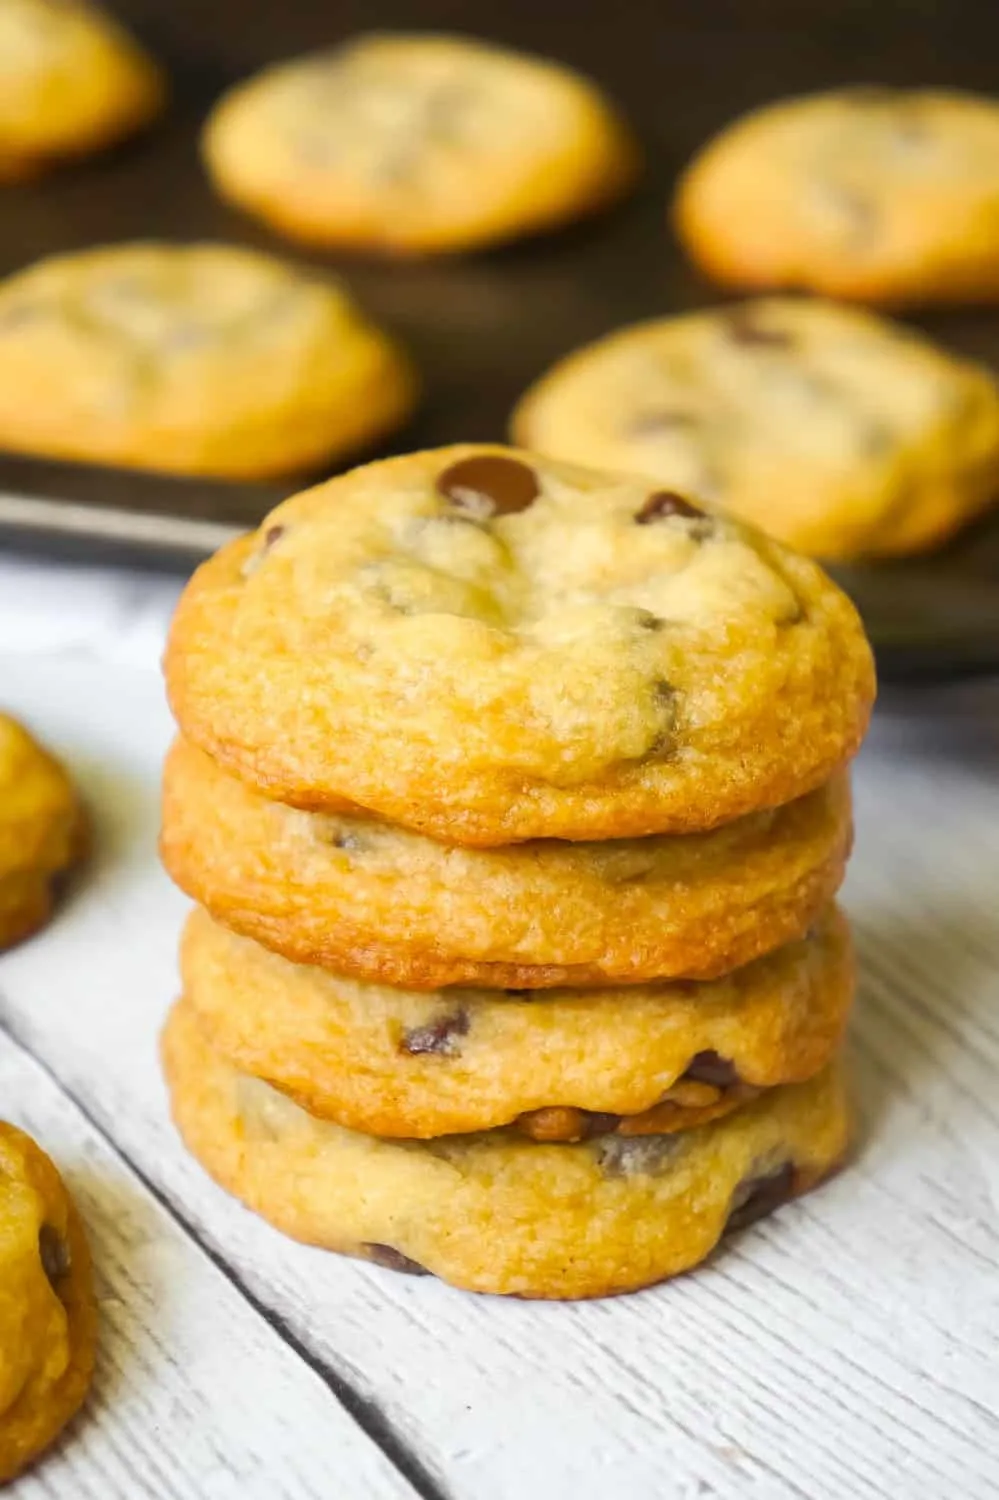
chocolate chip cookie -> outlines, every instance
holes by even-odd
[[[536,232],[598,209],[621,194],[636,176],[637,152],[629,132],[594,85],[562,66],[461,37],[380,34],[361,37],[340,48],[273,67],[234,88],[215,108],[204,134],[204,154],[212,179],[221,194],[294,239],[321,246],[346,246],[396,254],[459,251]]]
[[[85,819],[72,784],[62,767],[19,723],[0,712],[0,949],[14,944],[43,926],[50,914],[59,877],[82,855],[86,841]]]
[[[175,1120],[190,1150],[222,1185],[282,1230],[296,1238],[402,1270],[428,1271],[461,1288],[531,1297],[580,1298],[630,1291],[676,1274],[705,1259],[727,1228],[737,1228],[811,1187],[843,1161],[850,1126],[842,1080],[836,1063],[806,1083],[772,1089],[721,1120],[683,1133],[630,1137],[611,1133],[574,1144],[539,1143],[509,1129],[423,1141],[378,1141],[313,1117],[269,1085],[241,1074],[208,1045],[192,1007],[183,1002],[172,1011],[163,1037],[163,1055]]]
[[[675,222],[682,241],[696,264],[718,281],[745,288],[791,287],[884,304],[994,300],[999,296],[999,241],[996,231],[999,190],[999,102],[952,90],[869,87],[841,90],[769,104],[728,126],[699,153],[681,180],[675,204]]]
[[[30,177],[61,160],[86,155],[131,134],[159,112],[166,92],[160,70],[137,44],[97,6],[80,0],[0,0],[0,183]]]
[[[522,400],[511,423],[515,441],[560,458],[641,473],[713,503],[806,552],[830,558],[907,552],[935,545],[999,496],[999,385],[986,369],[949,356],[920,335],[872,315],[817,300],[767,298],[640,324],[611,335],[561,361]]]
[[[224,547],[188,584],[174,618],[165,659],[170,700],[183,733],[227,768],[275,799],[317,810],[341,810],[349,802],[452,843],[489,846],[547,836],[583,840],[695,831],[798,798],[828,780],[861,743],[874,692],[872,656],[855,609],[818,567],[734,520],[641,479],[581,469],[502,447],[463,445],[371,464],[286,501],[251,535]]]
[[[458,984],[520,988],[639,982],[666,977],[710,977],[723,973],[802,935],[841,884],[852,835],[849,784],[844,774],[783,808],[755,813],[707,833],[585,843],[540,840],[487,851],[443,845],[418,834],[359,816],[309,813],[274,802],[219,769],[203,752],[179,739],[168,756],[164,774],[162,857],[173,880],[221,921],[289,958],[356,977],[420,990]]]
[[[80,1407],[89,1385],[94,1363],[97,1317],[89,1254],[81,1221],[52,1162],[26,1134],[0,1121],[0,1484],[13,1478],[49,1444]]]
[[[414,380],[408,361],[388,338],[365,319],[332,281],[249,250],[209,244],[183,246],[147,243],[116,246],[48,259],[0,283],[0,446],[20,451],[132,467],[228,477],[264,477],[300,472],[364,444],[405,418],[414,402]]]
[[[183,991],[213,1047],[242,1071],[272,1083],[314,1113],[351,1129],[382,1136],[423,1138],[513,1124],[538,1140],[571,1140],[614,1132],[629,1136],[672,1133],[727,1113],[761,1090],[806,1079],[824,1067],[840,1042],[852,999],[853,969],[846,923],[830,908],[810,936],[712,983],[673,982],[622,989],[533,991],[443,990],[428,994],[361,983],[316,968],[292,964],[215,923],[200,909],[191,914],[181,945]]]

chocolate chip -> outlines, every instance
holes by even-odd
[[[477,518],[485,520],[492,516],[512,514],[526,510],[541,492],[535,472],[519,460],[501,455],[486,454],[471,457],[455,463],[438,476],[436,488],[456,506]]]
[[[276,543],[284,534],[287,528],[279,523],[265,529],[261,541],[243,564],[241,572],[244,578],[250,577],[257,569],[264,558]]]
[[[420,1027],[410,1029],[405,1032],[399,1050],[410,1055],[430,1054],[444,1056],[458,1056],[461,1050],[458,1038],[467,1034],[469,1029],[469,1016],[467,1011],[459,1010]]]
[[[384,1268],[408,1275],[425,1276],[432,1274],[426,1268],[391,1246],[370,1241],[362,1246],[365,1253],[372,1262]]]
[[[676,691],[670,683],[664,679],[659,679],[650,684],[654,708],[661,711],[665,720],[655,732],[646,752],[647,756],[671,754],[675,748],[676,706]]]
[[[739,1184],[732,1197],[726,1232],[733,1232],[744,1228],[783,1205],[793,1195],[796,1175],[794,1164],[787,1162],[771,1172],[750,1178]]]
[[[592,1148],[598,1164],[605,1175],[614,1178],[656,1174],[664,1169],[682,1146],[682,1137],[674,1135],[625,1136],[610,1134],[594,1142]]]
[[[53,1287],[68,1274],[71,1266],[71,1257],[68,1243],[52,1225],[44,1224],[40,1228],[38,1240],[39,1254],[44,1272]]]
[[[791,348],[793,340],[787,331],[765,327],[749,309],[741,308],[733,311],[725,317],[723,325],[727,336],[738,345],[777,348]]]
[[[648,497],[634,517],[637,524],[647,524],[672,517],[691,518],[703,518],[704,512],[691,502],[675,492],[663,490],[654,493]]]
[[[655,633],[663,629],[667,623],[663,618],[645,610],[637,610],[636,615],[636,623],[640,629]]]
[[[686,1080],[704,1083],[723,1089],[731,1087],[741,1080],[738,1072],[731,1060],[723,1057],[714,1049],[699,1051],[691,1060],[682,1076]]]
[[[335,848],[348,852],[359,852],[363,847],[363,842],[357,834],[338,828],[333,835],[332,842]]]

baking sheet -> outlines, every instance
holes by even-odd
[[[406,341],[424,374],[425,399],[414,421],[378,452],[395,452],[454,441],[503,439],[510,410],[525,387],[563,353],[628,321],[714,303],[721,297],[686,265],[665,227],[665,207],[676,172],[710,134],[741,111],[777,96],[847,83],[938,83],[999,94],[999,8],[990,0],[869,4],[867,0],[669,0],[670,4],[488,0],[459,4],[317,3],[299,0],[121,0],[110,7],[149,45],[171,72],[174,95],[169,113],[147,134],[107,154],[25,186],[4,189],[0,204],[0,274],[52,252],[138,238],[231,240],[264,248],[341,275],[367,310]],[[561,58],[595,76],[623,105],[643,139],[650,163],[637,196],[614,212],[557,234],[460,260],[373,262],[342,255],[315,257],[283,242],[215,200],[197,160],[198,127],[223,88],[266,63],[376,27],[461,30]],[[0,455],[0,545],[185,568],[300,485],[249,485],[156,476]],[[885,676],[936,677],[999,670],[999,514],[938,555],[913,562],[840,571],[864,612]],[[998,309],[965,309],[914,319],[943,344],[999,367]]]

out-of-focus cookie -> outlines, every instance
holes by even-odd
[[[95,1353],[97,1317],[89,1253],[81,1221],[53,1163],[25,1133],[0,1121],[0,1484],[13,1478],[49,1444],[80,1407],[90,1383]]]
[[[698,154],[681,180],[673,213],[679,234],[694,261],[715,280],[743,288],[790,287],[883,304],[995,300],[999,294],[999,102],[956,91],[870,87],[842,90],[783,101],[760,108],[726,128]]]
[[[41,927],[49,917],[59,877],[81,856],[86,842],[85,819],[72,783],[59,763],[17,722],[0,712],[0,949],[14,944]]]
[[[217,106],[204,132],[204,155],[218,191],[289,237],[322,246],[347,246],[392,253],[454,252],[539,231],[595,210],[621,194],[636,175],[637,153],[628,131],[595,86],[564,67],[472,40],[445,35],[373,35],[358,39],[332,51],[275,66],[233,89]]]
[[[270,1082],[315,1114],[349,1128],[380,1136],[424,1138],[512,1125],[538,1140],[574,1140],[617,1132],[625,1136],[672,1133],[722,1116],[764,1089],[809,1078],[827,1064],[842,1038],[853,992],[853,970],[846,922],[830,908],[809,937],[713,982],[661,984],[614,990],[497,991],[453,989],[426,994],[366,984],[288,961],[216,924],[200,909],[191,914],[181,944],[183,989],[213,1047],[242,1071]]]
[[[366,980],[422,990],[461,984],[528,989],[716,976],[802,935],[841,884],[852,833],[849,784],[844,775],[783,808],[752,814],[708,833],[586,843],[539,841],[488,850],[446,846],[414,833],[358,816],[308,813],[271,801],[222,771],[202,751],[178,739],[165,765],[161,852],[168,871],[182,888],[228,926],[301,963],[310,963]]]
[[[0,0],[0,183],[31,176],[60,160],[89,154],[130,134],[159,112],[165,95],[164,81],[158,68],[136,43],[98,7],[79,0]]]
[[[0,283],[0,447],[67,459],[232,478],[277,476],[310,469],[372,440],[404,419],[414,402],[414,378],[408,361],[390,339],[364,318],[345,293],[328,279],[249,250],[229,246],[138,243],[50,258]]]
[[[848,1145],[850,1119],[837,1063],[808,1082],[773,1089],[726,1117],[692,1131],[648,1136],[605,1135],[577,1144],[545,1144],[508,1129],[422,1141],[385,1141],[346,1130],[311,1116],[271,1086],[241,1074],[209,1046],[190,1006],[182,1002],[170,1014],[162,1042],[175,1122],[189,1148],[219,1183],[292,1237],[408,1272],[428,1271],[461,1288],[529,1297],[581,1298],[634,1290],[688,1269],[710,1253],[726,1229],[738,1228],[815,1184],[842,1161]]]
[[[283,503],[251,535],[228,545],[197,571],[179,602],[165,657],[172,708],[185,736],[276,801],[342,811],[345,800],[453,843],[495,845],[539,837],[608,838],[700,830],[795,798],[820,785],[857,750],[875,690],[871,653],[854,607],[816,565],[736,522],[640,479],[578,468],[497,446],[461,445],[371,464]]]
[[[559,362],[521,401],[511,422],[515,441],[555,457],[642,473],[720,506],[806,552],[829,558],[908,552],[936,544],[999,496],[999,385],[986,369],[947,355],[920,335],[870,314],[815,299],[769,298],[638,324],[607,337]]]

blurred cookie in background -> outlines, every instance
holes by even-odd
[[[674,208],[677,231],[692,259],[713,279],[741,288],[802,288],[840,297],[888,304],[996,300],[999,295],[999,102],[958,91],[856,87],[779,102],[757,110],[726,128],[698,154],[681,181]]]
[[[217,106],[206,127],[203,154],[219,193],[290,237],[313,245],[412,254],[460,251],[537,232],[596,210],[622,194],[636,175],[639,159],[630,133],[595,85],[565,67],[470,39],[449,36],[373,34],[334,50],[271,67],[230,91]]]
[[[415,379],[408,360],[390,339],[367,320],[335,282],[249,250],[212,244],[177,245],[138,243],[49,258],[0,284],[0,448],[52,457],[224,478],[277,476],[306,470],[379,437],[406,417],[414,403]]]
[[[10,946],[42,927],[50,915],[59,878],[83,855],[86,842],[86,821],[74,789],[62,766],[15,720],[0,712],[0,949]]]
[[[85,155],[118,141],[148,122],[162,107],[167,89],[161,72],[137,43],[101,10],[80,0],[0,0],[0,183],[30,177],[65,158]]]
[[[82,1223],[54,1164],[28,1135],[0,1120],[0,1485],[14,1477],[47,1447],[79,1408],[90,1384],[95,1356],[97,1317],[90,1258]]]
[[[950,356],[916,333],[865,312],[822,301],[787,298],[760,299],[630,326],[566,357],[521,400],[512,420],[513,441],[554,457],[640,473],[714,503],[805,552],[831,559],[912,552],[936,545],[987,506],[999,493],[999,386],[986,369]]]

